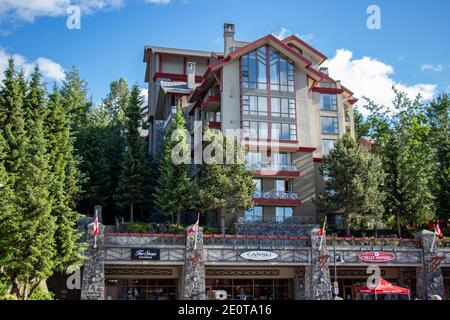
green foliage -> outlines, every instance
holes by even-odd
[[[248,208],[253,206],[252,196],[255,191],[255,186],[253,180],[254,173],[246,168],[243,161],[245,154],[237,139],[227,138],[220,133],[214,133],[206,127],[205,134],[205,140],[212,142],[205,149],[206,154],[210,153],[212,157],[210,160],[204,159],[203,163],[200,167],[200,176],[196,183],[195,206],[202,213],[219,210],[221,230],[225,234],[225,215],[229,214],[233,215]],[[227,152],[230,159],[226,159]]]
[[[383,203],[385,195],[381,188],[384,176],[381,161],[364,147],[358,147],[354,138],[350,134],[346,134],[337,141],[335,146],[325,158],[321,169],[321,173],[325,178],[325,191],[319,198],[319,205],[324,212],[331,213],[342,213],[344,217],[345,225],[348,235],[350,230],[367,225],[369,223],[378,223],[381,219],[383,211]]]
[[[426,110],[427,122],[430,127],[430,131],[429,142],[433,151],[433,155],[436,162],[435,172],[434,176],[436,189],[435,190],[436,198],[435,205],[438,218],[448,223],[450,218],[450,99],[448,94],[443,94],[435,100],[430,103]]]
[[[144,140],[140,133],[142,116],[141,111],[142,99],[140,95],[140,88],[135,84],[132,88],[129,101],[124,111],[125,123],[125,134],[126,150],[123,154],[123,159],[116,192],[115,199],[119,207],[124,208],[129,208],[130,212],[130,221],[133,222],[134,218],[134,210],[138,208],[142,210],[149,204],[149,191],[150,163]]]
[[[371,135],[377,145],[376,152],[381,156],[386,176],[384,186],[387,196],[384,205],[387,217],[395,215],[399,237],[401,234],[401,225],[416,230],[435,217],[435,196],[433,191],[436,187],[434,177],[436,162],[433,157],[433,149],[430,143],[430,128],[426,123],[425,107],[420,101],[420,95],[415,100],[411,100],[403,93],[399,92],[394,89],[396,96],[393,102],[394,110],[389,110],[370,101],[368,107],[371,113],[368,118],[371,128]]]
[[[159,177],[156,183],[155,194],[155,206],[163,215],[177,215],[177,226],[180,221],[180,215],[182,211],[191,209],[193,205],[192,201],[193,181],[189,176],[190,164],[190,147],[187,142],[186,120],[180,107],[178,107],[175,119],[165,134],[162,156],[159,165]]]
[[[29,298],[29,300],[54,300],[55,295],[51,292],[46,291],[44,290],[40,287],[38,287],[32,294]]]
[[[370,124],[364,120],[364,118],[361,112],[359,111],[357,107],[355,107],[353,111],[354,116],[355,132],[356,139],[358,140],[360,137],[369,135],[370,128]]]

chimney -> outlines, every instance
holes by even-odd
[[[228,23],[224,23],[224,55],[226,56],[233,51],[234,45],[235,47],[234,41],[235,29],[235,25],[233,24]]]
[[[195,75],[196,71],[195,62],[187,62],[187,85],[188,89],[195,89],[196,85],[195,84]]]

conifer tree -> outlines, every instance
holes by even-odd
[[[118,206],[122,208],[129,208],[130,216],[130,221],[133,222],[134,220],[135,209],[139,208],[142,212],[148,203],[149,193],[149,185],[150,169],[146,150],[144,140],[139,131],[141,127],[142,120],[141,113],[142,98],[140,95],[140,90],[138,85],[134,85],[131,90],[130,98],[124,113],[125,119],[125,134],[126,150],[123,155],[123,159],[115,197]]]
[[[55,268],[60,271],[81,261],[80,247],[78,241],[80,236],[77,230],[77,221],[81,216],[73,209],[75,205],[75,200],[78,190],[78,172],[73,154],[73,147],[71,142],[67,116],[63,109],[61,98],[56,86],[55,86],[49,98],[46,110],[45,123],[45,134],[49,159],[49,174],[51,181],[49,189],[52,202],[52,208],[51,215],[56,218],[55,244],[56,246]]]
[[[163,214],[172,216],[172,222],[176,216],[176,225],[179,225],[182,211],[191,209],[193,205],[192,190],[193,183],[189,175],[190,167],[190,147],[187,142],[186,119],[180,106],[178,106],[175,119],[168,129],[165,133],[161,158],[158,167],[159,175],[155,191],[155,205],[158,211]],[[174,161],[174,157],[180,158]],[[177,135],[172,138],[173,135]]]
[[[200,168],[200,176],[197,182],[196,191],[196,207],[201,211],[219,210],[219,221],[222,233],[225,233],[225,222],[227,215],[234,215],[247,209],[253,206],[252,196],[255,191],[255,186],[253,181],[254,173],[246,168],[243,159],[245,151],[241,147],[238,140],[231,137],[225,137],[220,133],[214,133],[207,127],[204,134],[207,141],[220,146],[215,149],[218,153],[213,152],[209,161],[204,160]],[[222,161],[218,160],[223,155]],[[229,159],[227,159],[227,153],[229,153]]]
[[[319,199],[319,204],[322,210],[327,213],[340,213],[343,215],[345,228],[348,236],[350,234],[350,230],[354,228],[363,228],[369,223],[377,223],[381,221],[384,209],[383,206],[385,195],[381,188],[384,177],[381,161],[364,147],[358,147],[356,141],[351,135],[347,133],[337,141],[335,146],[324,159],[321,172],[325,179],[325,190]]]

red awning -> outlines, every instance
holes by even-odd
[[[394,294],[409,295],[410,291],[409,289],[404,288],[397,286],[394,285],[382,278],[380,278],[380,279],[376,285],[377,286],[369,287],[365,286],[357,289],[357,292],[371,294]]]

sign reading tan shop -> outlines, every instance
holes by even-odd
[[[365,252],[360,254],[359,255],[359,260],[363,261],[364,262],[386,262],[390,261],[395,260],[396,257],[395,254],[386,252]]]
[[[254,251],[250,251],[244,252],[240,254],[240,257],[247,260],[259,261],[263,261],[275,259],[278,257],[278,254],[270,251],[264,251],[256,250]]]

